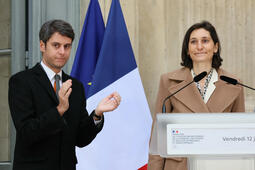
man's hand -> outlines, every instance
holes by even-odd
[[[115,92],[111,94],[105,98],[101,100],[96,109],[95,110],[95,114],[99,116],[102,116],[104,112],[107,112],[115,110],[119,105],[121,100],[121,99],[120,95],[116,92]]]
[[[58,104],[57,109],[60,115],[63,116],[64,112],[66,112],[68,110],[69,106],[69,97],[72,91],[72,87],[71,89],[72,84],[72,80],[70,79],[67,80],[67,81],[63,83],[61,88],[60,89],[58,93],[59,99],[59,106]]]

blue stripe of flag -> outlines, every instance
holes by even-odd
[[[130,41],[125,22],[119,1],[120,0],[112,0],[112,2],[105,32],[104,38],[95,72],[92,82],[92,85],[89,92],[89,97],[101,90],[128,73],[137,67],[135,59]]]
[[[71,73],[71,76],[78,79],[79,80],[83,83],[85,90],[86,97],[88,97],[88,93],[89,91],[90,85],[89,85],[92,80],[96,65],[100,51],[103,39],[105,28],[103,19],[100,7],[98,1],[99,0],[91,0],[89,5],[84,23],[78,46],[77,50]]]

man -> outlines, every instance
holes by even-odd
[[[16,142],[13,167],[14,170],[75,170],[77,161],[75,151],[75,146],[84,147],[90,143],[102,129],[104,120],[103,112],[111,111],[117,108],[121,99],[118,93],[113,93],[101,101],[93,112],[89,116],[86,110],[86,104],[83,85],[77,80],[64,73],[62,69],[68,60],[70,55],[74,33],[71,25],[61,20],[51,20],[42,25],[39,35],[40,39],[40,50],[42,53],[42,61],[30,69],[18,73],[10,78],[9,85],[9,104],[12,117],[16,130]]]

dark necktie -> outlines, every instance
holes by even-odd
[[[57,73],[54,77],[55,78],[54,87],[54,91],[56,92],[57,98],[59,98],[58,94],[60,87],[60,77]]]

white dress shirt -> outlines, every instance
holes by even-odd
[[[216,69],[213,68],[213,71],[211,79],[209,82],[206,93],[205,92],[204,101],[206,104],[207,102],[214,91],[216,87],[214,83],[217,81],[218,81],[218,74],[216,70]],[[193,69],[191,69],[191,74],[194,79]]]
[[[48,67],[48,66],[43,63],[43,61],[40,62],[40,63],[47,75],[53,87],[54,87],[55,78],[53,77],[57,74],[52,70]],[[60,88],[62,85],[62,70],[58,73],[57,73],[60,77]]]
[[[41,64],[49,79],[54,89],[54,85],[55,79],[54,77],[56,73],[43,63],[43,61],[41,61],[40,64]],[[57,73],[60,77],[60,88],[62,85],[62,70],[58,73]],[[102,120],[102,119],[100,120],[94,120],[95,125],[99,124]]]

